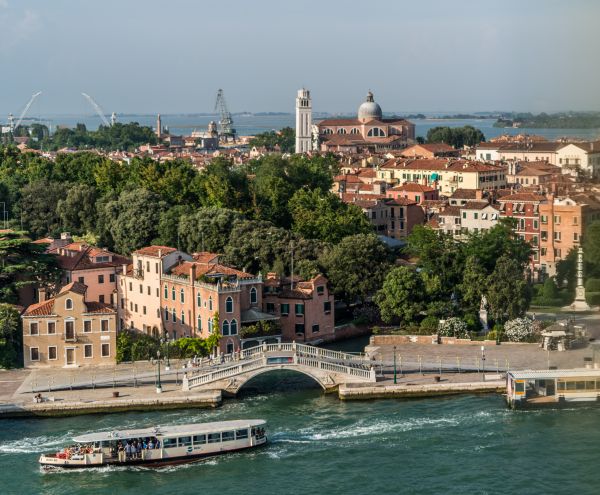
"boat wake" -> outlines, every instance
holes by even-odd
[[[73,432],[68,432],[58,437],[38,436],[40,437],[27,437],[16,440],[0,443],[0,453],[40,453],[57,448],[63,447],[64,445],[72,442]]]

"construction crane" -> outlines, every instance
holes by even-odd
[[[21,125],[21,124],[26,114],[36,98],[43,92],[39,91],[32,95],[29,101],[20,115],[15,125],[12,115],[13,114],[9,115],[9,125],[12,133]]]
[[[102,109],[94,99],[89,95],[85,93],[81,93],[89,102],[92,106],[101,119],[105,126],[109,127],[112,125],[106,117]]]
[[[215,111],[218,111],[220,116],[219,125],[219,133],[222,140],[226,142],[231,138],[234,143],[236,140],[236,131],[233,127],[233,120],[226,103],[223,90],[219,88],[215,105]]]

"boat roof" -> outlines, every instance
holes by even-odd
[[[159,426],[141,429],[123,430],[116,430],[93,433],[73,437],[73,441],[80,443],[87,443],[123,439],[149,437],[154,437],[158,436],[163,437],[204,434],[225,431],[232,429],[239,429],[259,426],[264,425],[266,421],[259,419],[252,419],[248,420],[239,420],[179,425],[165,426]]]
[[[508,372],[508,375],[515,379],[544,379],[567,378],[579,378],[577,377],[585,378],[596,377],[600,378],[600,369],[589,369],[574,369],[552,370],[534,370],[512,371]]]

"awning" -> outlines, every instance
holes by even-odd
[[[262,312],[255,308],[251,308],[250,310],[242,311],[241,316],[241,324],[250,323],[254,323],[260,321],[272,321],[279,320],[279,317],[268,313]]]

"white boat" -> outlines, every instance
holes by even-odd
[[[58,452],[40,455],[39,463],[45,467],[75,468],[98,467],[112,465],[146,465],[158,467],[168,465],[192,462],[208,457],[263,446],[267,441],[264,420],[238,420],[208,423],[203,423],[118,431],[92,433],[79,436],[73,438],[74,444]]]

